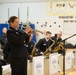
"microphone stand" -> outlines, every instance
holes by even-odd
[[[66,38],[63,40],[61,41],[64,42],[64,46],[63,57],[63,75],[65,75],[65,54],[66,56],[65,44],[66,40],[67,40],[72,37],[76,36],[76,34],[75,34],[71,36],[67,38]]]

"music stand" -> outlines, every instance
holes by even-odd
[[[63,39],[65,40],[61,40],[64,42],[64,46],[63,57],[63,75],[65,75],[65,54],[66,56],[65,44],[66,40],[67,40],[72,37],[76,36],[76,34],[75,34],[71,36],[68,36],[70,37]]]
[[[60,41],[64,43],[64,49],[62,55],[63,53],[63,75],[65,75],[65,53],[66,55],[65,44],[66,40],[67,40],[72,37],[76,36],[76,34],[70,36],[69,37],[64,39],[65,40]],[[61,50],[56,49],[58,50],[54,49],[54,50],[50,52],[57,52]]]

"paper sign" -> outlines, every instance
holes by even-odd
[[[50,54],[49,61],[49,73],[50,75],[53,74],[58,73],[58,54],[56,53],[54,54]]]
[[[33,57],[33,70],[32,68],[33,72],[32,70],[33,74],[31,75],[44,75],[44,57],[43,56],[39,56],[37,57]]]
[[[72,61],[73,57],[72,56],[72,52],[68,52],[67,54],[66,52],[65,61],[65,69],[67,70],[71,68],[72,66]]]

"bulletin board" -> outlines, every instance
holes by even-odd
[[[76,20],[64,20],[63,25],[63,30],[64,34],[71,34],[71,35],[76,33]]]

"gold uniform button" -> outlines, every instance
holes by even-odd
[[[25,40],[24,43],[26,42]]]
[[[26,44],[23,45],[26,46]]]

